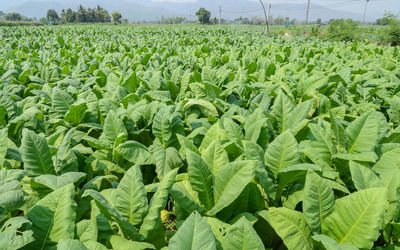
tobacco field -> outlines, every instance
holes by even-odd
[[[346,43],[304,38],[269,37],[256,30],[225,28],[178,26],[127,26],[76,25],[55,27],[0,27],[0,249],[88,249],[93,250],[116,249],[222,249],[226,250],[247,249],[397,249],[400,245],[400,53],[399,47],[379,46],[362,42]]]

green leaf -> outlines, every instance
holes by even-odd
[[[8,182],[0,182],[0,207],[4,208],[9,211],[11,211],[20,208],[24,203],[24,193],[20,186],[20,185],[19,181],[15,180]]]
[[[71,105],[68,111],[65,115],[64,120],[75,125],[79,125],[83,120],[87,111],[88,107],[87,109],[86,103],[82,102],[78,103]]]
[[[85,191],[82,197],[88,196],[92,197],[96,205],[99,209],[102,215],[110,221],[116,221],[122,232],[125,238],[135,240],[142,241],[144,240],[143,236],[138,233],[136,228],[126,219],[120,215],[118,211],[112,207],[106,199],[98,192],[91,189]]]
[[[57,87],[53,90],[52,95],[52,101],[51,103],[54,109],[59,113],[63,115],[68,112],[68,111],[70,107],[74,102],[74,99],[65,91],[60,89],[60,88]]]
[[[21,157],[24,164],[24,168],[29,176],[38,176],[44,174],[53,174],[55,173],[50,151],[49,147],[45,139],[32,131],[25,128],[22,133],[22,140],[20,150]]]
[[[224,208],[230,205],[240,194],[248,183],[253,179],[255,174],[255,170],[257,163],[256,161],[236,161],[225,165],[220,169],[215,177],[214,188],[214,198],[215,204],[213,208],[207,213],[212,216],[213,216]]]
[[[130,168],[125,174],[121,180],[119,184],[115,193],[116,198],[115,203],[115,207],[119,213],[135,226],[140,225],[143,219],[147,213],[148,205],[147,196],[143,182],[142,178],[142,174],[139,165],[135,165]]]
[[[8,129],[6,128],[2,129],[0,129],[0,138],[4,138],[0,141],[0,167],[2,167],[3,163],[3,161],[5,158],[7,152],[8,146]]]
[[[242,249],[258,249],[262,250],[265,249],[263,243],[251,224],[244,216],[229,228],[222,242],[223,249],[241,250]]]
[[[191,184],[193,189],[198,193],[199,199],[204,206],[205,206],[206,210],[210,210],[214,204],[213,190],[214,178],[210,168],[206,162],[196,153],[188,150],[186,152],[186,157],[188,165],[189,180]]]
[[[71,183],[75,183],[82,179],[82,178],[86,176],[86,174],[85,173],[77,172],[70,172],[64,174],[60,176],[50,175],[43,175],[36,177],[33,178],[33,181],[37,183],[41,184],[53,190],[55,190],[67,185]]]
[[[197,212],[191,214],[179,228],[178,232],[170,239],[169,245],[169,249],[193,249],[191,250],[200,249],[216,249],[216,244],[214,236],[210,226],[208,224]]]
[[[184,106],[184,111],[186,112],[190,107],[194,106],[198,106],[203,114],[208,117],[211,116],[218,117],[219,115],[217,110],[213,104],[205,100],[200,99],[196,100],[194,99],[190,99]]]
[[[332,212],[334,207],[335,199],[333,191],[330,187],[325,181],[325,180],[313,171],[309,170],[307,174],[306,180],[304,188],[303,210],[304,216],[310,228],[313,233],[321,233],[321,226],[326,217]]]
[[[385,188],[369,188],[351,194],[337,200],[335,204],[334,211],[326,218],[324,223],[322,226],[322,232],[336,240],[339,244],[348,243],[360,248],[370,248],[373,246],[373,242],[379,237],[379,231],[382,225],[384,213],[388,206],[388,203]]]
[[[310,111],[313,101],[314,100],[307,100],[309,101],[302,102],[302,103],[297,105],[288,115],[287,120],[287,128],[291,128],[293,129],[305,119],[306,119],[308,114]]]
[[[225,151],[224,147],[220,145],[220,143],[216,140],[214,140],[208,147],[203,150],[201,155],[203,159],[207,162],[208,166],[211,168],[214,175],[217,173],[220,167],[228,163],[229,163],[228,153]]]
[[[0,229],[0,249],[5,250],[12,250],[19,249],[30,243],[34,241],[33,232],[30,230],[23,231],[24,225],[30,226],[31,222],[25,217],[20,216],[14,217],[9,219],[4,223]]]
[[[170,190],[174,182],[178,169],[174,169],[169,172],[165,175],[163,179],[160,183],[150,203],[147,215],[146,215],[140,228],[140,233],[145,237],[147,242],[152,243],[156,248],[160,248],[165,246],[163,225],[161,219],[161,210],[165,208]]]
[[[198,194],[192,188],[192,186],[188,180],[183,180],[185,181],[181,181],[174,184],[172,189],[171,189],[170,193],[174,201],[185,210],[189,214],[196,210],[197,211],[201,212],[204,210],[199,204]]]
[[[275,138],[273,142],[269,144],[265,154],[265,162],[267,166],[276,177],[280,170],[290,166],[298,163],[299,159],[298,144],[295,138],[290,130],[287,130]]]
[[[281,133],[287,129],[288,127],[287,121],[288,119],[289,113],[293,110],[294,106],[294,105],[290,99],[281,91],[275,100],[273,105],[271,109],[272,111],[272,116],[276,119],[278,127],[278,132]]]
[[[357,250],[358,248],[350,244],[339,244],[333,239],[325,235],[315,235],[311,237],[314,239],[314,244],[317,249],[336,250]]]
[[[373,151],[373,150],[377,144],[379,137],[379,123],[377,119],[376,111],[371,111],[366,113],[365,113],[352,122],[347,128],[346,131],[348,138],[349,147],[348,152],[351,153],[360,153],[364,152]]]
[[[152,244],[144,242],[140,242],[128,240],[120,236],[116,235],[112,235],[110,238],[110,243],[113,249],[116,250],[126,250],[130,249],[141,250],[155,249],[155,248]]]
[[[170,109],[167,107],[160,109],[154,117],[152,127],[152,131],[155,137],[159,139],[160,143],[165,147],[169,144],[168,143],[172,136],[172,128],[170,118],[171,116]]]
[[[378,176],[370,169],[356,162],[350,160],[349,164],[351,175],[351,177],[356,188],[359,190],[375,187],[384,187],[384,185]]]
[[[154,164],[155,162],[157,176],[159,179],[163,179],[167,173],[176,168],[180,168],[183,164],[178,151],[174,148],[170,147],[166,149],[160,145],[153,145],[150,149],[153,159]]]
[[[130,162],[135,163],[140,165],[144,165],[151,164],[152,162],[151,156],[147,148],[147,147],[140,143],[135,141],[127,141],[127,142],[120,144],[116,150],[124,159]]]
[[[331,129],[332,133],[333,132],[336,144],[337,150],[339,152],[340,152],[344,151],[347,147],[347,138],[345,130],[339,119],[337,117],[335,113],[331,111],[330,110]]]
[[[77,157],[74,153],[71,147],[70,142],[74,133],[75,133],[76,129],[72,128],[67,132],[58,148],[56,155],[56,166],[55,171],[56,169],[57,174],[60,174],[68,172],[77,172],[78,170],[78,165],[79,165]]]
[[[108,141],[108,143],[113,144],[120,136],[127,138],[128,135],[125,127],[123,123],[123,122],[113,110],[110,110],[104,122],[103,134],[102,135],[100,139],[104,139]]]
[[[39,201],[28,211],[27,216],[32,223],[32,227],[33,235],[36,240],[29,245],[30,246],[37,249],[42,249],[52,247],[61,239],[74,239],[75,221],[76,214],[75,211],[77,206],[74,200],[75,192],[73,183],[52,192]]]
[[[268,213],[268,220],[276,232],[282,239],[284,243],[289,250],[296,249],[305,249],[309,250],[313,249],[310,229],[308,227],[304,217],[302,213],[282,207],[279,208],[271,207]]]
[[[68,250],[72,249],[77,250],[89,250],[85,245],[78,240],[70,239],[62,239],[58,242],[57,246],[57,250]]]
[[[91,241],[97,241],[98,233],[98,227],[97,222],[95,217],[92,217],[88,220],[83,220],[79,221],[76,225],[76,233],[82,243],[85,243]]]

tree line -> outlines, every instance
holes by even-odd
[[[78,9],[75,11],[70,8],[66,9],[62,9],[60,15],[53,9],[50,9],[47,11],[46,20],[50,22],[74,23],[104,23],[114,21],[112,22],[118,23],[127,22],[127,19],[122,19],[122,15],[118,11],[114,11],[110,16],[109,12],[100,6],[99,5],[95,8],[89,8],[87,9],[81,5],[79,5]]]

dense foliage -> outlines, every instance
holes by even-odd
[[[184,27],[63,26],[59,27],[35,27],[1,28],[0,36],[0,249],[157,249],[167,246],[171,249],[350,249],[394,246],[400,239],[400,112],[400,54],[398,48],[356,43],[325,42],[301,38],[269,38],[262,33],[239,30]]]

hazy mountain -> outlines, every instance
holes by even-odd
[[[99,4],[110,12],[116,10],[121,12],[123,16],[131,21],[152,20],[158,20],[163,16],[167,17],[172,16],[183,16],[188,18],[195,19],[194,13],[201,7],[204,7],[211,11],[213,17],[219,17],[219,1],[215,0],[200,0],[191,3],[171,2],[158,2],[147,0],[71,0],[67,1],[57,0],[15,0],[11,1],[7,0],[0,0],[0,10],[8,12],[15,11],[29,17],[41,17],[45,16],[48,9],[52,8],[58,11],[62,9],[71,8],[76,9],[80,3],[85,7],[94,7]],[[262,16],[263,12],[259,3],[249,0],[225,0],[222,4],[222,18],[227,19],[234,19],[240,17]],[[351,18],[360,20],[363,15],[353,12],[333,9],[312,3],[310,13],[310,20],[315,20],[319,18],[326,20],[333,18]],[[271,14],[275,17],[280,16],[295,18],[298,20],[305,20],[306,3],[282,3],[272,4]],[[373,21],[377,18],[382,16],[382,13],[369,9],[367,21]]]

